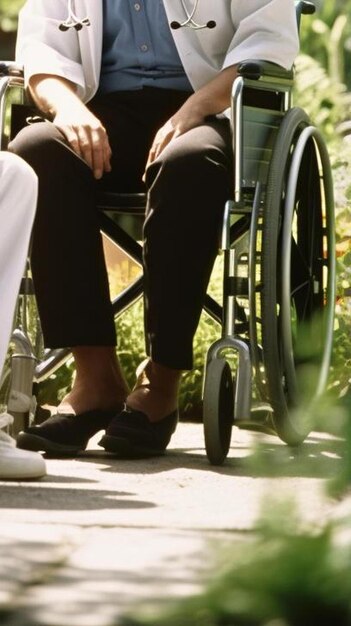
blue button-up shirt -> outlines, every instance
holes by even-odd
[[[104,22],[102,65],[99,92],[104,93],[122,90],[135,90],[147,86],[184,90],[193,90],[185,73],[172,36],[162,0],[103,0]]]

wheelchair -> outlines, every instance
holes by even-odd
[[[227,202],[224,213],[221,248],[224,253],[222,335],[208,350],[203,395],[203,415],[206,450],[210,462],[215,465],[223,462],[229,450],[232,425],[276,434],[289,445],[299,445],[308,434],[308,420],[299,417],[298,406],[310,407],[326,387],[332,347],[335,294],[335,229],[333,187],[329,158],[322,135],[311,123],[304,111],[292,105],[293,74],[263,62],[247,62],[241,64],[232,91],[233,144],[235,176],[234,199]],[[311,2],[296,2],[298,24],[303,13],[314,13],[315,7]],[[235,366],[233,376],[231,364],[233,354]]]
[[[240,64],[238,76],[232,87],[232,130],[234,161],[234,191],[224,208],[220,246],[223,262],[222,303],[206,295],[204,309],[221,327],[221,337],[210,346],[206,360],[203,388],[203,418],[206,453],[210,463],[217,466],[223,463],[229,451],[233,426],[277,434],[288,445],[299,445],[308,434],[308,423],[298,418],[298,409],[307,399],[310,404],[321,395],[326,386],[332,347],[335,294],[335,247],[333,185],[327,149],[320,133],[312,124],[304,111],[292,105],[293,73],[268,62],[248,60]],[[39,342],[29,339],[26,316],[27,301],[34,293],[29,273],[22,282],[15,328],[12,338],[15,348],[8,373],[8,411],[15,417],[15,432],[21,430],[34,415],[31,406],[32,386],[46,379],[70,356],[69,349],[45,350],[40,357],[40,331],[35,334]],[[138,264],[142,264],[141,228],[146,199],[144,194],[104,194],[99,197],[101,231]],[[22,116],[24,97],[22,68],[9,62],[0,64],[0,147],[5,150],[8,140],[18,129],[18,117]],[[143,294],[143,279],[141,275],[113,300],[114,314],[120,315]],[[298,24],[302,14],[315,12],[313,3],[301,0],[295,3]],[[28,397],[27,407],[20,403]]]

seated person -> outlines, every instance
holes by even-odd
[[[1,296],[0,319],[0,375],[2,371],[12,329],[14,309],[25,264],[35,211],[37,194],[37,182],[35,174],[27,164],[15,155],[0,151],[0,251],[0,290]],[[0,479],[9,479],[38,478],[45,475],[45,462],[39,453],[19,449],[15,447],[16,443],[4,430],[12,421],[12,416],[2,413],[0,417]]]
[[[29,162],[40,178],[38,212],[34,233],[32,264],[36,292],[46,345],[53,348],[71,346],[75,360],[76,378],[72,389],[58,408],[58,413],[39,426],[19,435],[18,445],[39,449],[55,445],[57,454],[82,450],[90,437],[100,429],[108,428],[102,444],[118,453],[163,453],[177,424],[177,396],[181,371],[192,368],[192,343],[217,250],[218,232],[226,199],[232,195],[231,131],[228,116],[231,88],[239,63],[246,59],[263,59],[290,69],[299,47],[294,0],[214,0],[140,0],[135,4],[120,0],[75,0],[75,15],[70,1],[27,0],[19,16],[17,60],[24,64],[26,85],[38,108],[48,120],[23,129],[9,147]],[[136,386],[129,394],[115,351],[116,340],[95,200],[96,189],[130,192],[148,191],[144,232],[145,326],[148,360],[139,370]]]

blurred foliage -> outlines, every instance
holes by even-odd
[[[17,22],[17,18],[18,12],[24,3],[24,0],[0,0],[0,31],[2,30],[6,32],[16,30]]]
[[[295,103],[306,111],[315,125],[322,131],[329,145],[331,144],[340,143],[345,121],[351,120],[351,94],[343,83],[332,77],[320,63],[308,55],[300,54],[296,61],[295,66],[296,70],[294,95]],[[334,132],[340,128],[340,133]]]
[[[318,9],[316,14],[311,16],[303,16],[300,35],[301,45],[302,51],[310,56],[327,70],[328,74],[337,81],[345,83],[350,89],[351,85],[351,25],[349,17],[351,13],[351,0],[320,0],[316,2]]]
[[[302,528],[293,505],[287,502],[278,503],[271,498],[267,497],[253,535],[226,542],[222,545],[216,541],[213,560],[210,565],[211,580],[205,583],[203,593],[164,608],[154,607],[124,621],[123,626],[149,625],[158,626],[349,626],[351,622],[351,535],[345,532],[351,519],[344,519],[336,525],[328,524],[323,528]]]

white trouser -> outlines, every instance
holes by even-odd
[[[23,274],[35,212],[37,197],[37,179],[33,170],[22,159],[15,155],[7,152],[0,152],[0,375],[2,369],[9,342],[13,321],[14,310],[21,280]]]

